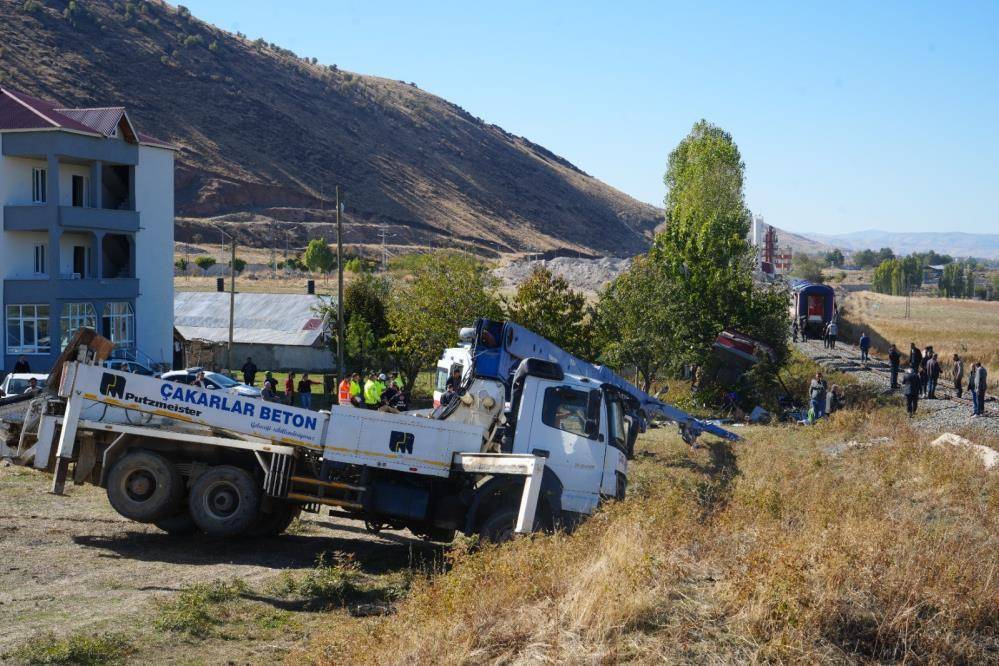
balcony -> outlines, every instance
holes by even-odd
[[[54,207],[42,204],[4,206],[4,231],[47,231],[57,224],[67,230],[97,230],[118,233],[136,233],[139,229],[139,213],[135,211],[67,206]]]
[[[55,280],[37,276],[26,277],[10,276],[3,281],[4,303],[43,303],[53,301],[135,300],[139,293],[139,280],[135,278],[103,278],[67,279],[67,275]]]

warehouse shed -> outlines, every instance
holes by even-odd
[[[334,371],[335,359],[327,344],[330,323],[317,309],[327,301],[318,296],[303,294],[236,293],[233,329],[233,364],[239,368],[249,355],[261,370],[295,370],[315,372]],[[222,362],[229,337],[230,294],[223,292],[176,292],[174,302],[174,326],[187,351],[188,365],[199,364],[210,365],[203,355],[205,349],[213,353],[215,362]]]

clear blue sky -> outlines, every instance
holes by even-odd
[[[889,230],[999,232],[999,2],[853,3],[771,3],[561,2],[346,2],[327,0],[183,0],[196,16],[226,29],[262,38],[343,69],[408,81],[459,104],[473,114],[544,145],[595,176],[643,201],[660,204],[665,193],[662,178],[669,152],[699,118],[706,118],[733,133],[747,166],[747,203],[771,223],[789,230],[837,233],[876,228]]]

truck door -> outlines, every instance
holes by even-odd
[[[629,423],[626,417],[626,406],[620,397],[609,390],[606,394],[606,449],[601,486],[601,495],[623,499],[627,480],[627,462],[629,447],[630,428],[636,427],[634,422]]]
[[[518,419],[516,448],[528,453],[547,455],[546,465],[557,475],[563,486],[562,509],[582,513],[591,513],[599,501],[606,446],[603,441],[605,437],[601,423],[601,390],[559,384],[551,381],[527,381],[521,409],[522,417],[533,405],[533,415],[527,419]],[[529,384],[536,384],[532,396],[528,395]],[[526,427],[529,426],[529,435],[524,438]]]

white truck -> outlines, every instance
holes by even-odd
[[[170,533],[202,532],[221,537],[274,535],[282,532],[302,510],[317,511],[325,505],[363,522],[369,530],[406,528],[425,538],[448,541],[457,531],[495,541],[536,529],[570,528],[595,509],[602,499],[623,497],[627,479],[627,463],[637,432],[654,410],[678,422],[688,439],[706,430],[735,440],[732,434],[697,420],[650,397],[603,368],[582,362],[514,323],[482,320],[469,333],[468,362],[459,391],[429,418],[338,406],[319,412],[115,370],[88,362],[87,348],[62,368],[57,394],[33,399],[21,425],[15,460],[53,471],[53,492],[62,493],[72,465],[72,481],[103,486],[113,507],[126,518],[156,525]]]

